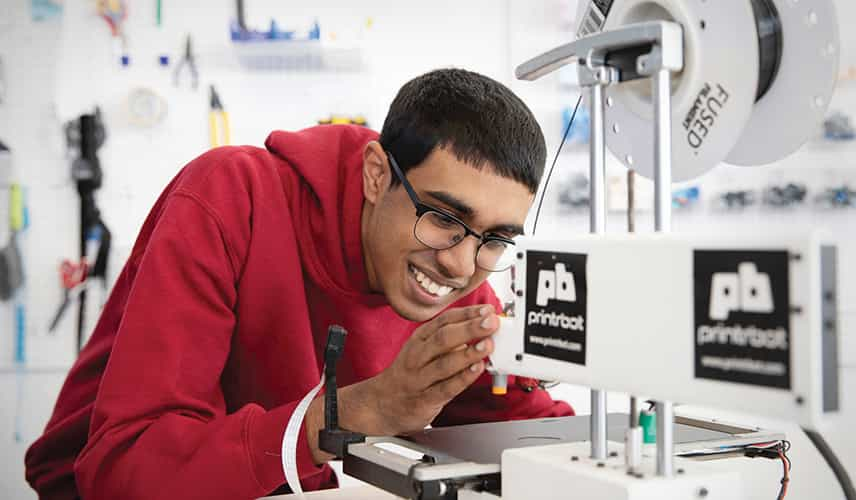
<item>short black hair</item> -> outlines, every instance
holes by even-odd
[[[421,164],[435,148],[447,148],[460,160],[478,168],[490,163],[498,174],[526,185],[532,194],[536,192],[543,172],[546,156],[546,147],[543,134],[531,111],[510,89],[489,77],[461,69],[439,69],[419,76],[408,82],[401,88],[391,105],[378,141],[396,160],[403,172]],[[398,179],[393,176],[392,186],[398,185]]]

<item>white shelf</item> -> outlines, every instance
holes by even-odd
[[[233,50],[240,64],[247,69],[258,71],[322,71],[343,72],[358,71],[363,68],[362,48],[331,44],[318,40],[265,40],[263,41],[237,41],[232,43]]]

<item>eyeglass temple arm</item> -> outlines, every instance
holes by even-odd
[[[418,211],[418,206],[421,202],[415,192],[413,188],[407,180],[404,174],[394,158],[387,152],[386,154],[389,162],[392,168],[404,187],[414,204],[417,205],[417,209]]]
[[[390,153],[386,152],[387,157],[391,167],[400,180],[406,191],[416,207],[417,215],[420,211],[420,207],[424,205],[419,199],[412,186],[407,180],[400,167]],[[465,230],[467,235],[472,235],[481,240],[479,246],[480,247],[484,244],[486,236],[487,238],[503,241],[515,245],[514,240],[496,236],[487,236],[479,233],[469,228],[466,224],[462,224]]]

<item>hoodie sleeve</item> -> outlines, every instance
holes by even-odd
[[[82,499],[160,499],[165,498],[248,499],[267,495],[285,482],[279,453],[286,424],[298,401],[268,410],[252,403],[227,414],[219,379],[228,358],[235,324],[236,284],[239,268],[217,215],[191,193],[177,191],[171,196],[141,258],[128,264],[137,266],[136,277],[95,402],[88,442],[75,463],[76,480]],[[298,450],[298,471],[305,489],[314,489],[329,479],[330,468],[315,466],[302,427]]]
[[[563,401],[555,401],[546,390],[537,387],[537,381],[527,378],[508,376],[508,392],[504,395],[495,395],[491,393],[492,381],[491,376],[485,372],[479,379],[445,406],[433,423],[436,426],[461,425],[475,423],[566,416],[574,415],[574,411],[569,404]],[[486,282],[466,299],[466,303],[455,304],[463,306],[474,304],[491,304],[499,314],[502,309],[501,304],[491,286]]]

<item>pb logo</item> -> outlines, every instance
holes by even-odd
[[[769,274],[758,272],[756,264],[748,262],[739,263],[737,273],[713,273],[711,284],[709,317],[714,320],[726,320],[731,311],[740,311],[756,313],[770,313],[774,311],[774,307],[771,284]]]
[[[566,271],[565,263],[555,263],[555,271],[543,270],[539,271],[537,292],[536,299],[536,304],[542,307],[546,306],[550,300],[557,300],[567,302],[574,302],[577,300],[575,282],[573,273]]]

